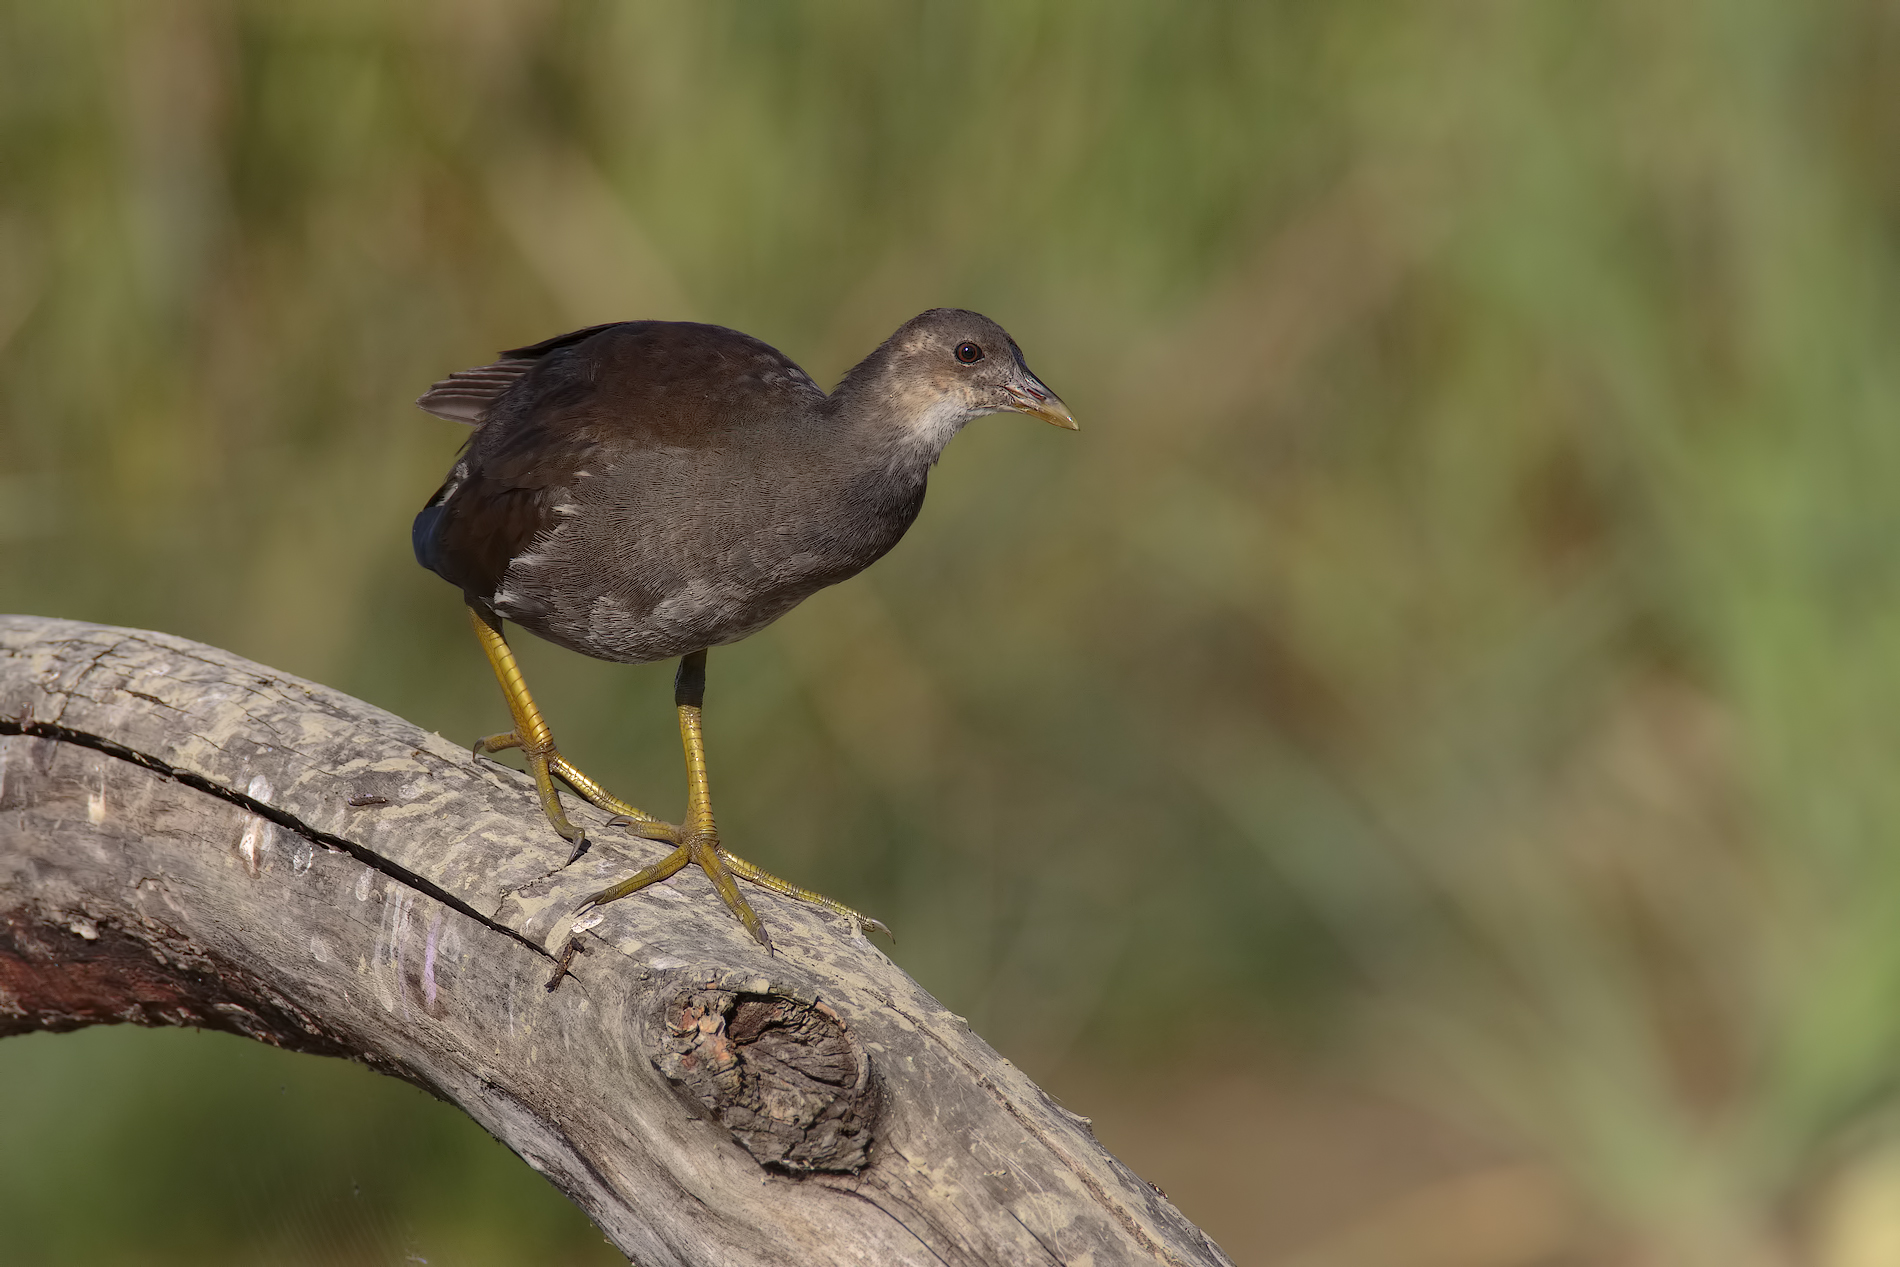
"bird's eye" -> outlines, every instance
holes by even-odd
[[[960,362],[967,364],[974,363],[984,357],[984,352],[979,346],[971,342],[966,342],[959,345],[956,349],[955,355]]]

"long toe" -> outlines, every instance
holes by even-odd
[[[595,893],[584,900],[579,910],[609,903],[634,893],[652,884],[671,877],[690,862],[690,853],[686,845],[680,845],[660,861],[639,871],[635,875]]]
[[[735,876],[779,894],[803,902],[823,907],[845,918],[860,934],[872,931],[881,932],[895,943],[895,936],[885,924],[843,903],[812,890],[801,887],[772,874],[736,855],[722,849],[721,857],[725,866]]]
[[[676,843],[680,840],[682,829],[677,825],[646,818],[633,818],[623,814],[618,814],[607,820],[606,826],[622,828],[635,837],[667,843]]]
[[[701,867],[727,907],[769,954],[773,952],[773,944],[763,922],[743,896],[721,853],[716,836],[702,834],[689,839],[689,845],[693,858]]]

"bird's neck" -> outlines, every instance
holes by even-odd
[[[885,468],[893,478],[923,481],[951,438],[973,417],[967,408],[922,385],[905,382],[894,370],[888,345],[877,350],[850,371],[827,398],[825,408],[868,463]]]

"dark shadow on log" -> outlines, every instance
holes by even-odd
[[[0,1035],[116,1022],[217,1028],[295,1050],[355,1059],[456,1103],[575,1201],[638,1264],[1226,1264],[1220,1250],[1094,1140],[1086,1121],[1059,1107],[838,917],[752,889],[781,953],[767,957],[694,872],[572,925],[581,897],[659,856],[661,846],[620,835],[585,805],[578,812],[598,847],[564,870],[565,844],[547,830],[527,778],[356,700],[203,645],[159,634],[29,617],[0,617]]]

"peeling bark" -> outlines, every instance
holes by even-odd
[[[159,634],[28,617],[0,617],[0,1035],[117,1022],[218,1028],[290,1049],[355,1059],[456,1103],[575,1200],[617,1246],[640,1264],[1227,1264],[1218,1248],[1094,1141],[1086,1121],[1062,1109],[845,923],[821,910],[749,889],[781,952],[768,957],[729,915],[695,869],[575,930],[570,914],[584,895],[658,858],[662,847],[618,834],[586,805],[573,810],[597,844],[575,867],[562,868],[567,846],[546,829],[527,778],[356,700],[203,645]]]

